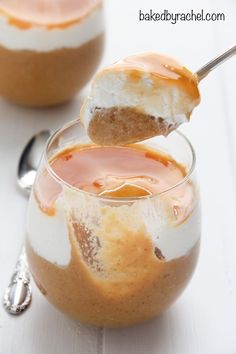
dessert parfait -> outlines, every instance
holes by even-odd
[[[58,104],[68,100],[80,90],[89,80],[98,66],[103,51],[104,33],[104,25],[102,4],[101,0],[38,0],[34,1],[26,0],[13,1],[0,0],[0,95],[19,104],[30,106],[49,106]]]
[[[126,103],[121,105],[114,97],[122,94],[116,77],[109,78],[105,98],[103,89],[104,82],[87,99],[81,111],[81,116],[90,136],[101,145],[97,145],[90,139],[79,120],[69,124],[54,134],[50,139],[45,150],[33,189],[29,207],[27,226],[27,253],[31,271],[36,284],[49,301],[62,311],[83,322],[98,326],[113,327],[133,325],[155,317],[170,306],[185,288],[193,273],[198,257],[200,234],[200,217],[199,194],[195,174],[195,156],[192,146],[181,133],[173,132],[167,136],[152,137],[155,131],[144,131],[143,120],[147,122],[163,113],[163,99],[167,102],[166,114],[160,124],[160,120],[154,119],[155,129],[170,121],[181,122],[185,112],[187,117],[199,100],[197,86],[188,72],[182,84],[176,83],[174,79],[161,81],[157,72],[157,79],[167,96],[160,98],[154,107],[154,99],[149,101],[153,112],[150,116],[143,109],[140,121],[134,121],[140,116],[141,104],[137,109],[130,97],[136,95],[135,86],[140,79],[135,72],[132,78],[136,84],[127,87],[129,94]],[[97,135],[89,128],[92,121],[99,129],[99,125],[104,123],[109,143],[105,141],[103,132],[99,131]],[[148,103],[152,91],[148,90],[148,94],[144,90],[142,100]],[[126,129],[122,129],[125,113],[127,120],[126,127],[133,130],[126,134]],[[108,108],[109,93],[115,99]],[[135,134],[140,122],[140,135]],[[140,78],[146,88],[146,79]],[[163,131],[161,127],[156,133],[160,135]],[[119,132],[114,134],[113,124]],[[101,105],[97,105],[98,96],[101,100]],[[191,90],[183,87],[189,83]],[[149,139],[138,142],[144,136]],[[86,109],[90,104],[94,109]],[[114,110],[111,116],[111,106]]]

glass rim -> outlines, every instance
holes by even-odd
[[[100,200],[106,201],[127,202],[133,202],[139,200],[143,200],[150,199],[166,194],[184,184],[189,180],[193,173],[195,169],[196,163],[196,155],[193,147],[191,143],[187,137],[181,132],[177,130],[170,133],[172,134],[176,134],[183,139],[190,150],[192,159],[190,167],[186,175],[179,182],[160,192],[145,196],[131,197],[116,197],[100,195],[90,192],[84,190],[74,186],[69,183],[62,178],[54,171],[49,162],[48,152],[50,145],[55,138],[64,131],[69,128],[77,124],[82,124],[79,118],[76,119],[71,121],[67,123],[60,128],[57,129],[49,138],[44,148],[42,157],[45,161],[47,170],[53,178],[60,184],[65,186],[71,190],[90,196],[94,197]],[[150,138],[152,139],[159,138],[157,137]],[[144,142],[148,140],[147,138]]]

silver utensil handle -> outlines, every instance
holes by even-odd
[[[28,265],[26,256],[25,247],[24,247],[16,264],[14,272],[12,276],[11,281],[9,285],[6,289],[3,299],[3,304],[7,312],[11,314],[16,315],[21,314],[29,305],[31,301],[32,295],[32,290],[30,282],[30,274],[28,269]]]
[[[222,54],[218,56],[209,62],[201,68],[195,73],[197,75],[198,81],[200,81],[204,78],[214,69],[227,60],[233,56],[236,55],[236,45],[234,46]]]

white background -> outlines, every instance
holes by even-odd
[[[203,214],[202,243],[200,259],[196,272],[189,286],[182,296],[171,309],[154,321],[133,328],[120,330],[104,330],[87,327],[67,318],[49,305],[36,288],[34,288],[32,307],[19,318],[8,316],[0,306],[0,354],[9,354],[153,354],[236,354],[236,145],[236,56],[214,72],[200,84],[202,102],[193,114],[192,121],[182,129],[191,140],[196,150],[198,174],[201,186]],[[108,64],[123,56],[141,51],[152,50],[167,53],[176,57],[192,70],[196,70],[207,61],[222,51],[236,44],[236,0],[218,0],[180,0],[176,1],[158,0],[106,0],[107,41],[106,50],[102,65]],[[0,100],[0,281],[0,296],[8,282],[24,238],[24,220],[27,201],[16,186],[16,171],[17,161],[23,147],[31,135],[44,128],[56,128],[65,122],[78,116],[81,99],[77,98],[68,104],[55,109],[38,110],[24,109]],[[158,11],[166,9],[177,12],[201,9],[218,12],[225,12],[226,22],[198,22],[179,23],[175,25],[165,22],[160,23],[138,22],[138,9],[146,11],[151,8]]]

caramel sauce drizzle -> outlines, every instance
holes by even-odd
[[[200,101],[200,96],[198,88],[198,84],[196,75],[194,74],[184,66],[183,66],[176,60],[172,58],[165,55],[149,52],[151,53],[147,53],[139,54],[127,57],[119,61],[106,69],[107,70],[114,70],[121,71],[125,70],[129,75],[129,76],[134,82],[140,80],[144,74],[149,74],[155,85],[155,80],[158,86],[161,80],[166,85],[174,85],[178,86],[192,97],[198,102]]]
[[[27,30],[32,28],[36,26],[46,28],[47,30],[60,29],[66,29],[83,21],[88,17],[90,16],[93,11],[96,11],[102,8],[102,2],[100,1],[94,5],[83,15],[77,18],[60,22],[52,23],[45,23],[37,22],[37,20],[33,21],[28,20],[19,18],[15,17],[17,16],[12,15],[5,10],[4,9],[0,9],[0,15],[7,17],[8,21],[8,24],[16,27],[22,30]]]
[[[167,189],[178,183],[187,175],[186,167],[178,163],[168,155],[145,146],[141,144],[133,144],[122,147],[103,147],[87,144],[65,149],[56,155],[49,161],[52,169],[59,177],[70,185],[79,189],[99,196],[106,197],[120,198],[145,197],[149,195],[154,195]],[[36,199],[41,210],[49,216],[55,215],[55,203],[62,190],[60,182],[53,178],[48,171],[44,170],[38,177],[34,189]],[[184,185],[179,195],[192,194],[192,186]],[[179,193],[174,190],[174,194]]]

